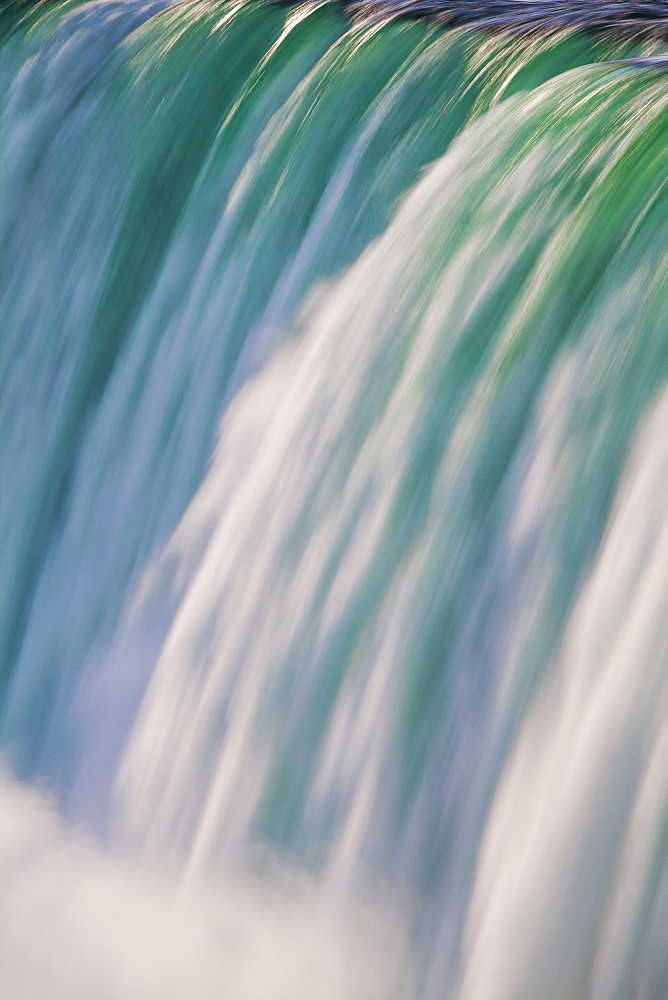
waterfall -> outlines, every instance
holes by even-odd
[[[658,1000],[668,995],[668,684],[668,84],[665,40],[567,30],[526,35],[407,19],[349,19],[327,2],[288,7],[249,0],[63,0],[0,10],[0,326],[1,330],[0,665],[0,996],[9,1000]]]

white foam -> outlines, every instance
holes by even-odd
[[[344,913],[320,898],[305,880],[284,880],[281,891],[241,880],[233,885],[194,884],[107,855],[82,832],[68,828],[42,793],[22,786],[3,772],[0,776],[0,1000],[248,1000],[383,1000],[408,994],[397,990],[397,962],[401,953],[394,931],[368,907]]]

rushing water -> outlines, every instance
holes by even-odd
[[[528,39],[400,21],[351,25],[332,7],[154,0],[71,1],[0,10],[1,458],[1,560],[0,997],[7,1000],[660,1000],[668,994],[668,89],[661,42],[594,40],[578,34]]]

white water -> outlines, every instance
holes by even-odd
[[[668,775],[667,678],[668,518],[663,500],[668,479],[668,396],[663,396],[643,429],[629,462],[601,552],[571,614],[559,655],[559,667],[543,687],[504,769],[487,826],[467,920],[462,1000],[527,1000],[565,996],[562,969],[577,970],[567,983],[572,995],[619,1000],[630,995],[659,1000],[666,973],[668,878],[655,851],[665,824]],[[260,853],[252,860],[257,873],[228,870],[225,879],[187,879],[145,860],[142,864],[103,853],[84,833],[65,825],[44,794],[19,786],[3,773],[0,794],[3,821],[0,836],[0,995],[5,1000],[109,1000],[212,998],[235,1000],[376,1000],[410,996],[408,952],[389,895],[377,885],[355,904],[280,866],[277,860]],[[143,726],[146,754],[153,745],[159,757],[168,726],[152,734]],[[206,609],[194,590],[186,604],[192,614]],[[577,974],[594,948],[593,978]],[[363,812],[371,812],[373,798],[362,780]],[[207,507],[201,495],[194,506],[201,513]],[[368,735],[376,716],[370,705]]]
[[[427,46],[406,44],[415,28],[347,30],[311,9],[266,42],[247,4],[207,23],[210,4],[148,17],[164,6],[95,2],[76,11],[54,37],[43,27],[1,69],[16,68],[4,121],[17,207],[1,217],[14,253],[2,303],[8,321],[3,475],[7,639],[12,660],[1,737],[20,774],[43,779],[54,799],[4,774],[0,785],[0,1000],[663,1000],[667,991],[668,396],[665,395],[666,235],[663,80],[628,68],[583,66],[540,83],[542,50],[495,42],[488,89],[508,98],[420,153],[485,75],[481,53],[467,61],[457,44],[434,32]],[[203,82],[198,78],[199,54],[220,71],[254,44],[266,62],[211,121],[185,181],[178,171],[204,127],[177,146]],[[178,149],[165,192],[181,192],[171,230],[146,195]],[[510,93],[535,56],[540,79],[526,92]],[[445,106],[438,66],[453,63]],[[143,288],[130,271],[155,266]]]
[[[503,773],[487,825],[468,919],[467,962],[462,997],[466,1000],[529,1000],[539,995],[546,1000],[571,995],[598,998],[661,997],[668,969],[668,875],[660,854],[668,813],[668,674],[668,615],[668,514],[666,502],[668,479],[668,395],[664,395],[649,419],[629,464],[601,551],[567,624],[556,672],[545,685],[529,715]],[[592,975],[588,970],[588,956],[596,952]],[[563,969],[572,970],[564,984]]]
[[[322,898],[308,878],[284,880],[274,869],[271,888],[263,879],[240,875],[223,883],[184,882],[177,874],[111,857],[81,832],[66,826],[45,794],[20,786],[3,773],[0,777],[0,997],[4,1000],[237,1000],[384,1000],[408,997],[408,956],[398,923],[386,905],[361,900],[358,905],[341,906]]]

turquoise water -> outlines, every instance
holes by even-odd
[[[0,867],[11,889],[0,909],[0,958],[11,1000],[160,997],[244,1000],[660,1000],[668,990],[668,194],[668,75],[617,59],[663,55],[661,44],[568,37],[521,40],[412,22],[350,25],[329,5],[99,0],[0,12],[1,148],[1,697]]]

